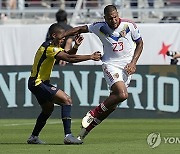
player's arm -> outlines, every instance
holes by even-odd
[[[81,26],[75,27],[66,31],[63,33],[58,35],[58,38],[61,39],[64,37],[69,36],[77,35],[78,34],[85,33],[89,32],[88,27],[87,25],[83,25],[85,26]]]
[[[136,64],[142,52],[143,48],[143,40],[141,38],[137,41],[136,42],[136,48],[132,59],[130,63],[125,66],[125,68],[126,72],[130,75],[134,73],[136,70]]]
[[[80,46],[84,38],[83,36],[78,34],[78,35],[75,36],[75,43],[73,47],[74,48],[72,48],[68,51],[66,51],[67,53],[73,55],[71,54],[76,54],[79,46]]]
[[[73,39],[70,37],[69,37],[66,42],[64,49],[65,51],[69,51],[72,47],[72,45]]]
[[[180,53],[176,53],[173,57],[173,59],[180,58]]]
[[[68,53],[64,52],[60,52],[54,57],[58,60],[62,60],[66,61],[70,63],[75,63],[84,61],[89,60],[99,61],[101,58],[101,54],[98,50],[97,52],[95,52],[91,55],[69,55]]]
[[[134,54],[134,55],[131,62],[135,64],[135,66],[142,52],[143,48],[143,40],[142,39],[138,39],[140,40],[136,41],[136,48]]]

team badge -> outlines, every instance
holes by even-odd
[[[119,78],[119,74],[117,73],[116,72],[113,76],[113,78]]]
[[[122,31],[120,32],[120,36],[123,37],[127,36],[126,35],[130,30],[128,25],[124,25],[124,27]]]
[[[53,50],[55,52],[57,52],[58,48],[56,47],[54,47]]]
[[[126,34],[126,30],[122,30],[120,33],[121,37],[125,37],[127,33]]]

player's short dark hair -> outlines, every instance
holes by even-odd
[[[60,9],[56,14],[56,21],[59,22],[63,22],[67,21],[67,14],[65,10]]]
[[[49,37],[51,37],[53,33],[56,33],[61,31],[62,30],[64,29],[57,23],[52,24],[49,28]]]
[[[117,11],[117,10],[116,6],[112,5],[107,5],[104,9],[104,15],[106,15],[110,12],[111,12],[115,10]]]

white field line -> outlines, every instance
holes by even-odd
[[[35,123],[31,122],[33,123],[20,123],[22,124],[17,123],[5,124],[0,125],[0,127],[3,126],[9,126],[7,127],[12,126],[20,126],[33,125],[36,123],[34,122]],[[58,122],[47,122],[47,124],[62,124],[62,122],[60,121]],[[74,121],[71,121],[71,123],[74,123]]]

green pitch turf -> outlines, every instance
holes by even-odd
[[[180,144],[177,139],[177,143],[172,143],[174,138],[180,138],[180,119],[108,119],[94,129],[87,137],[82,145],[63,145],[63,130],[61,121],[58,119],[49,119],[46,126],[43,130],[40,135],[41,140],[46,141],[47,145],[29,145],[25,143],[30,134],[34,125],[35,119],[5,119],[0,119],[0,154],[65,154],[145,154],[149,153],[166,154],[180,154]],[[146,141],[148,134],[154,132],[160,132],[162,140],[161,144],[157,147],[153,149],[149,147]],[[72,125],[72,130],[74,135],[77,135],[80,129],[80,120],[74,119]],[[165,143],[162,137],[171,137],[170,143]]]

